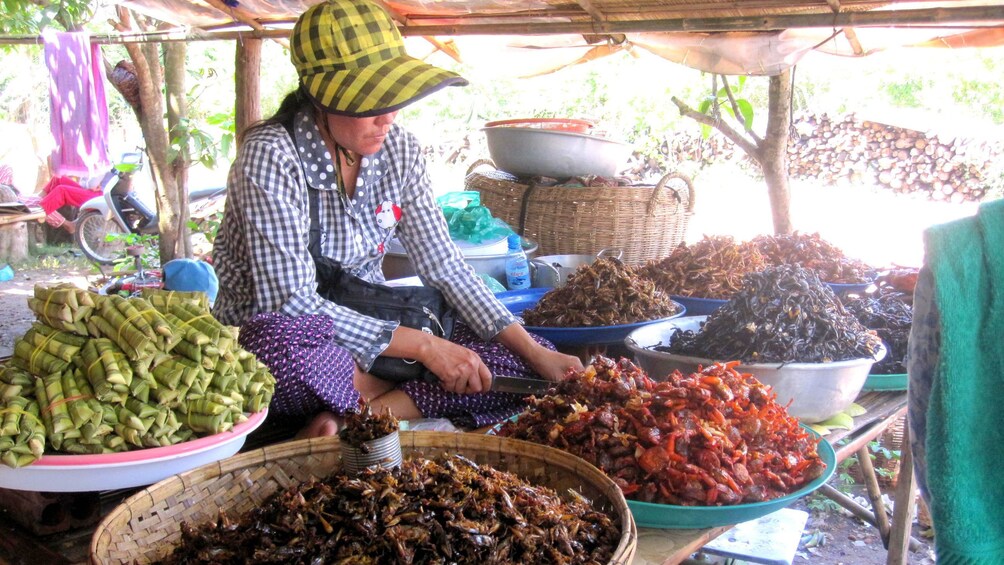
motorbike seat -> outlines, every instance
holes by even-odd
[[[224,194],[226,193],[226,186],[208,187],[190,190],[189,195],[189,201],[196,201]]]

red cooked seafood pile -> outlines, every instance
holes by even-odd
[[[557,385],[550,395],[533,400],[532,405],[513,422],[507,422],[499,429],[499,435],[532,441],[568,451],[587,460],[608,474],[631,500],[680,505],[728,505],[767,501],[793,492],[823,473],[825,466],[815,450],[817,442],[776,401],[772,389],[747,374],[736,372],[733,364],[715,364],[689,376],[674,371],[663,383],[654,381],[632,363],[598,357],[584,371]]]

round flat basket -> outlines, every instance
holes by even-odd
[[[118,506],[98,525],[91,540],[90,559],[92,563],[152,563],[168,556],[181,537],[180,523],[201,524],[215,521],[222,508],[235,517],[261,504],[273,494],[292,485],[329,476],[340,469],[340,443],[336,437],[287,442],[252,451],[169,478],[135,494]],[[435,432],[400,432],[404,457],[417,456],[435,458],[449,454],[461,454],[477,463],[512,472],[533,484],[550,487],[560,493],[574,489],[593,502],[596,507],[614,517],[621,529],[621,537],[609,564],[631,564],[637,546],[637,528],[624,498],[616,484],[594,466],[563,451],[520,440],[475,434]]]

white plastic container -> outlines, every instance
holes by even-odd
[[[782,405],[790,404],[787,413],[805,423],[822,422],[846,409],[861,392],[873,363],[881,360],[886,354],[885,348],[881,348],[875,358],[865,358],[823,363],[764,363],[737,365],[737,372],[751,374],[761,382],[772,387],[777,396],[777,402]],[[701,322],[706,320],[707,316],[689,316],[645,326],[633,331],[625,340],[626,347],[633,352],[636,363],[654,379],[662,380],[675,369],[685,374],[695,372],[698,366],[708,366],[717,360],[673,354],[652,349],[656,345],[667,345],[675,329],[699,331]]]

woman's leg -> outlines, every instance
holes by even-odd
[[[300,433],[305,437],[333,434],[337,432],[339,422],[338,415],[357,408],[360,396],[353,385],[357,367],[349,352],[333,343],[333,321],[325,316],[303,316],[294,318],[277,313],[266,313],[258,316],[243,326],[239,333],[239,344],[265,364],[276,379],[276,388],[270,408],[278,416],[314,418]]]
[[[392,415],[401,420],[411,420],[423,417],[422,413],[419,409],[415,402],[408,394],[401,390],[395,388],[378,397],[374,398],[369,402],[374,413],[382,413],[388,409]]]

